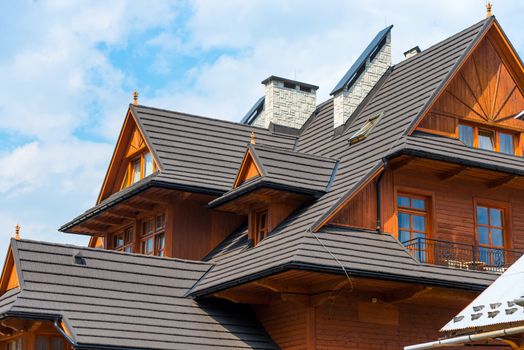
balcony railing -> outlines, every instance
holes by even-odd
[[[453,268],[481,271],[503,272],[510,266],[523,254],[522,252],[485,247],[445,241],[436,240],[419,237],[402,243],[409,250],[414,257],[422,263],[445,266]]]

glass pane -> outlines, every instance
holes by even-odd
[[[426,228],[425,217],[420,215],[414,215],[412,216],[413,224],[413,229],[417,231],[421,231],[425,232],[426,230]]]
[[[133,183],[135,183],[139,181],[141,177],[140,160],[140,159],[133,161],[132,165],[133,179]]]
[[[490,208],[489,210],[490,218],[490,225],[493,226],[502,227],[502,211],[503,210]]]
[[[36,350],[50,350],[49,347],[48,338],[44,336],[37,336],[36,339]]]
[[[398,227],[401,228],[409,229],[410,227],[410,215],[405,213],[399,213],[398,218]]]
[[[479,148],[489,150],[493,150],[494,148],[493,136],[493,132],[485,130],[479,130],[478,141],[479,145],[478,146]]]
[[[482,226],[478,227],[478,240],[479,244],[489,245],[489,230],[487,227],[483,227]]]
[[[60,338],[52,338],[51,341],[51,350],[64,350],[64,341]]]
[[[491,232],[492,246],[501,247],[505,246],[504,245],[503,240],[503,235],[502,230],[498,229],[491,229]]]
[[[147,240],[147,252],[148,254],[152,254],[153,252],[153,238],[151,238]]]
[[[477,207],[477,223],[480,224],[484,225],[488,225],[488,209],[485,207],[479,207],[481,206]]]
[[[399,231],[399,241],[403,243],[410,240],[411,239],[410,232],[408,231]]]
[[[156,230],[159,230],[164,228],[165,226],[165,214],[162,213],[162,214],[157,215],[156,220]]]
[[[514,154],[514,149],[513,145],[514,145],[513,139],[513,135],[509,134],[501,133],[499,133],[500,151],[500,152],[508,154]]]
[[[412,202],[411,202],[413,210],[414,209],[425,210],[425,201],[424,199],[412,198]]]
[[[397,201],[397,205],[400,207],[404,207],[409,208],[410,206],[410,199],[409,197],[401,196],[399,194]]]
[[[146,153],[144,156],[145,167],[144,172],[144,176],[147,176],[152,174],[153,172],[153,158],[151,154],[152,153]]]
[[[132,253],[133,251],[133,250],[132,246],[127,246],[124,248],[124,252],[128,253]]]
[[[469,126],[463,125],[459,125],[459,139],[466,145],[472,147],[473,145],[473,128]]]

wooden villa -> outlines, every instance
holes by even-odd
[[[60,232],[91,236],[89,248],[12,238],[0,281],[0,350],[293,349],[397,349],[438,339],[440,329],[523,254],[524,239],[524,66],[494,15],[489,17],[426,49],[412,49],[400,63],[391,65],[391,26],[380,31],[332,91],[332,98],[317,105],[315,85],[275,76],[263,80],[264,94],[240,122],[228,122],[140,105],[137,98],[130,104],[96,205],[61,227]]]

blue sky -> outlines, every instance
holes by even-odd
[[[0,48],[0,174],[0,251],[4,250],[17,222],[21,224],[23,238],[85,244],[86,237],[57,233],[59,226],[94,205],[133,90],[140,91],[140,104],[237,121],[263,93],[261,81],[272,74],[293,78],[320,86],[319,102],[327,99],[329,92],[375,34],[387,25],[393,24],[393,62],[402,61],[402,52],[416,45],[424,49],[485,17],[484,0],[388,1],[306,1],[229,0],[213,1],[22,1],[0,1]],[[524,2],[516,0],[494,0],[494,12],[519,53],[524,55],[524,36],[521,26]]]

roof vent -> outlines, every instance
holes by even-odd
[[[404,53],[405,58],[410,58],[420,53],[421,52],[421,48],[420,50],[419,46],[416,46],[412,48],[405,52]]]
[[[85,259],[81,251],[79,251],[73,256],[74,260],[74,263],[75,265],[86,266],[87,264]]]

